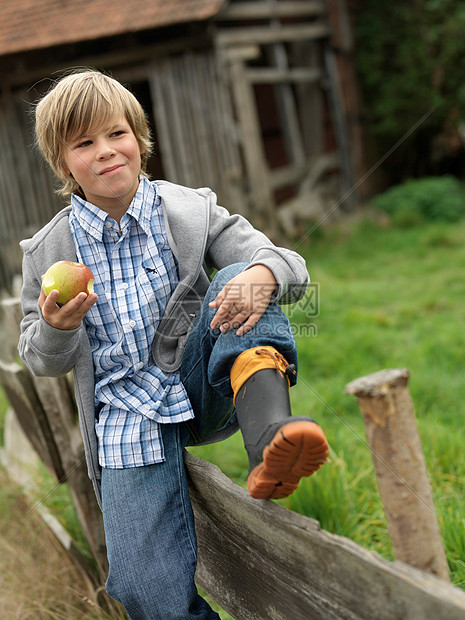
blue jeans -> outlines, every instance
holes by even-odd
[[[194,522],[183,461],[184,447],[206,440],[219,431],[230,426],[234,429],[234,412],[229,375],[232,365],[239,354],[251,347],[270,345],[282,353],[289,363],[297,364],[296,345],[289,321],[277,304],[270,304],[256,326],[245,335],[238,337],[233,329],[225,334],[208,327],[216,311],[208,306],[227,282],[243,270],[246,264],[238,263],[221,270],[214,278],[192,328],[184,354],[181,369],[181,379],[187,391],[196,417],[193,423],[160,425],[166,461],[151,466],[123,469],[104,469],[102,473],[102,505],[110,570],[106,586],[109,594],[124,605],[131,620],[218,620],[219,616],[197,593],[194,581],[197,553]]]

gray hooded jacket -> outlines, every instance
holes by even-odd
[[[304,260],[295,252],[274,246],[265,235],[254,229],[242,216],[230,214],[216,203],[216,195],[209,189],[192,189],[162,181],[156,181],[162,202],[165,224],[171,248],[178,262],[180,281],[168,303],[152,344],[153,357],[162,370],[169,372],[179,368],[191,325],[210,283],[207,270],[208,266],[219,269],[237,262],[248,262],[249,266],[263,264],[270,268],[279,284],[275,299],[282,303],[291,303],[302,297],[309,282]],[[18,347],[21,358],[36,376],[61,376],[74,369],[76,399],[89,474],[99,502],[101,471],[98,462],[94,402],[94,372],[89,342],[83,325],[73,331],[57,330],[44,321],[38,303],[42,276],[51,265],[60,260],[77,261],[76,254],[68,223],[71,207],[66,207],[30,239],[20,242],[23,253],[23,285],[21,300],[24,317],[21,324],[21,334]]]

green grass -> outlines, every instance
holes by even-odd
[[[465,588],[465,460],[463,453],[465,426],[462,421],[465,398],[465,383],[462,372],[465,325],[463,302],[465,298],[465,224],[429,224],[420,229],[382,228],[368,217],[350,226],[323,232],[296,248],[307,260],[312,279],[320,285],[320,312],[318,317],[306,317],[302,303],[286,310],[295,329],[299,352],[299,382],[291,392],[294,415],[312,415],[324,428],[331,446],[331,462],[314,476],[302,482],[297,492],[280,503],[295,511],[319,520],[324,529],[349,538],[389,559],[394,559],[360,411],[355,398],[344,394],[346,384],[356,378],[386,368],[408,368],[411,373],[409,386],[415,406],[418,425],[454,584]],[[193,450],[195,454],[218,464],[226,474],[244,487],[246,476],[246,460],[240,437],[236,436],[223,443]],[[317,335],[299,336],[299,326],[312,324]]]

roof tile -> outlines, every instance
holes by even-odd
[[[205,20],[219,12],[227,0],[150,0],[143,2],[131,0],[0,0],[0,55],[51,47],[57,45],[101,38],[115,35],[171,25],[171,24]]]

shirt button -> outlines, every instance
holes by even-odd
[[[105,223],[105,227],[108,228],[112,228],[113,226],[111,222],[110,221],[106,221]]]
[[[134,320],[130,320],[129,322],[129,326],[132,328],[134,328],[136,326],[136,322]]]
[[[125,385],[125,381],[123,380],[121,380],[117,383],[122,387],[126,386]]]
[[[145,410],[145,411],[149,411],[151,409],[151,405],[149,404],[144,404],[144,406],[143,406]]]
[[[124,290],[127,290],[129,286],[128,283],[124,282],[121,284],[121,288]]]

